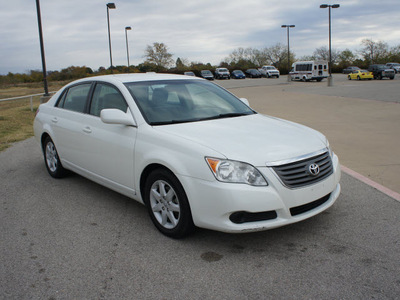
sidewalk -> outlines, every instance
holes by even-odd
[[[352,98],[311,94],[295,93],[292,88],[288,89],[283,86],[260,86],[248,88],[229,88],[235,95],[248,99],[252,108],[259,112],[304,124],[321,132],[327,136],[333,150],[339,157],[341,164],[400,194],[400,104],[396,103]]]

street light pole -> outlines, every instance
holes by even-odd
[[[111,46],[111,39],[110,30],[109,13],[109,9],[115,9],[116,7],[114,3],[108,3],[106,4],[107,10],[107,15],[108,31],[109,45],[110,63],[111,73],[113,73],[112,53]]]
[[[42,28],[41,18],[40,5],[39,0],[36,0],[37,13],[38,25],[39,35],[40,43],[41,55],[42,63],[42,67],[44,86],[44,97],[48,97],[49,95],[48,90],[47,75],[45,58],[44,47],[43,37]]]
[[[333,84],[333,82],[331,70],[332,65],[331,44],[331,8],[338,8],[341,6],[338,4],[329,5],[327,4],[323,4],[319,6],[321,7],[319,8],[329,8],[329,73],[328,82],[328,86],[332,86]]]
[[[289,33],[289,28],[293,28],[296,26],[294,25],[281,25],[282,28],[287,28],[287,35],[288,51],[288,74],[287,81],[290,81],[289,73],[290,71],[290,50]]]
[[[127,53],[127,55],[128,69],[130,65],[129,58],[129,51],[128,42],[127,31],[132,29],[132,28],[128,26],[129,27],[125,27],[126,44]]]

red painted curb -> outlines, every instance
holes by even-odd
[[[400,202],[400,194],[389,189],[360,174],[342,165],[341,166],[342,171],[351,176],[378,190],[390,197]]]

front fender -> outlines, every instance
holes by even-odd
[[[221,153],[204,146],[188,140],[156,130],[146,126],[144,134],[142,130],[139,130],[135,147],[135,189],[140,187],[140,183],[143,172],[150,165],[157,164],[167,168],[177,176],[187,176],[209,181],[213,181],[215,179],[206,162],[205,156],[210,156],[214,157],[225,158]]]

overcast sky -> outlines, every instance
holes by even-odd
[[[383,41],[392,46],[400,45],[400,0],[392,0],[254,0],[115,0],[116,10],[110,10],[110,19],[113,60],[113,65],[126,65],[125,26],[131,26],[133,31],[128,31],[130,55],[130,63],[136,65],[144,61],[144,51],[147,45],[151,45],[155,42],[162,42],[167,45],[175,60],[179,57],[189,60],[217,65],[235,49],[242,47],[264,48],[280,43],[287,45],[286,29],[281,28],[281,24],[293,24],[297,26],[290,30],[290,48],[298,57],[312,54],[317,47],[328,46],[328,9],[320,9],[319,4],[340,4],[340,8],[332,10],[332,47],[341,50],[348,48],[353,51],[359,49],[362,40],[366,38],[376,41]],[[110,64],[109,58],[106,3],[112,1],[92,0],[40,0],[47,70],[60,70],[69,66],[86,66],[96,70],[101,66],[108,68]],[[2,2],[0,13],[0,54],[0,74],[29,72],[29,70],[41,70],[41,64],[36,5],[35,0],[11,0]]]

